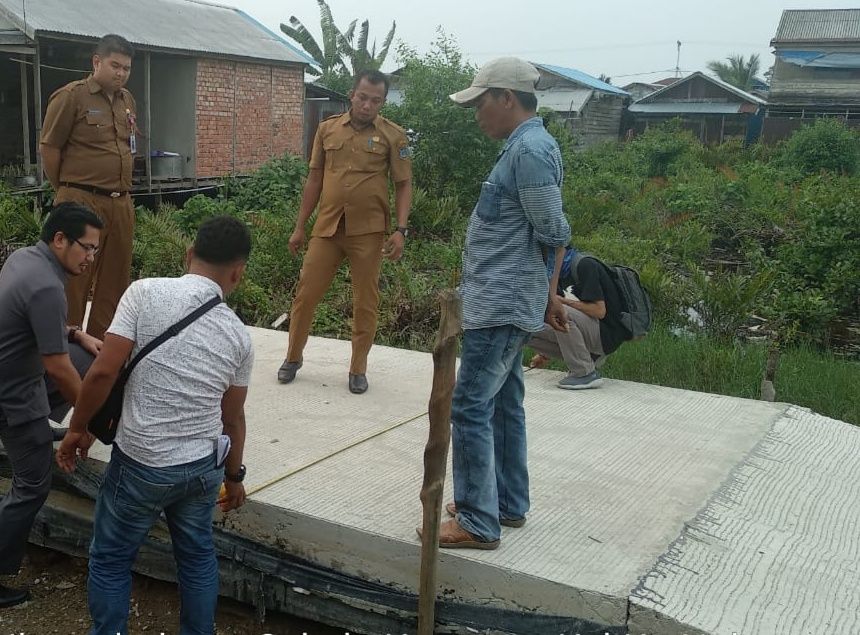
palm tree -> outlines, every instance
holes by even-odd
[[[363,20],[359,31],[357,44],[354,43],[357,20],[353,20],[346,31],[340,37],[340,53],[351,62],[353,76],[365,69],[379,69],[385,61],[396,30],[396,22],[393,22],[391,28],[385,38],[377,55],[376,40],[374,40],[372,48],[368,51],[369,29],[369,20]]]
[[[344,36],[334,23],[330,7],[325,0],[317,0],[320,10],[320,23],[322,35],[322,47],[297,17],[291,16],[289,21],[291,25],[281,24],[280,28],[288,36],[294,40],[304,49],[307,54],[315,60],[319,68],[308,67],[308,72],[312,75],[321,77],[321,83],[326,84],[327,80],[346,73],[347,69],[340,50],[340,43]]]
[[[726,58],[728,63],[720,61],[712,61],[707,64],[708,69],[718,76],[719,79],[736,87],[746,91],[750,90],[753,86],[754,81],[760,69],[760,59],[758,54],[752,54],[747,61],[743,55],[733,55]]]

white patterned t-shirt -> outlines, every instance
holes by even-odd
[[[179,333],[150,352],[134,369],[125,388],[122,416],[115,442],[127,456],[148,466],[159,467],[188,463],[212,454],[217,437],[222,433],[221,398],[230,386],[248,386],[253,362],[253,351],[249,332],[232,310],[222,302],[211,309]],[[133,282],[122,297],[112,323],[107,332],[135,342],[131,355],[136,355],[145,345],[216,295],[223,295],[219,285],[207,277],[189,274],[177,278],[151,278]]]

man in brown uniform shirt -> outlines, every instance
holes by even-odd
[[[134,224],[134,209],[130,194],[135,135],[136,105],[131,93],[124,88],[130,73],[133,49],[125,39],[116,35],[105,35],[98,44],[93,59],[93,73],[86,79],[72,82],[56,91],[49,100],[41,136],[41,151],[45,172],[56,192],[55,203],[72,201],[85,204],[97,213],[104,222],[100,251],[92,268],[83,275],[69,279],[66,287],[69,325],[82,325],[89,291],[95,285],[87,332],[101,340],[116,310],[119,299],[129,284]]]
[[[388,79],[377,71],[361,71],[350,94],[351,110],[343,115],[328,118],[320,124],[316,135],[296,228],[289,240],[289,249],[295,256],[305,242],[305,225],[319,202],[319,210],[303,265],[291,312],[287,358],[277,373],[279,381],[285,384],[293,381],[299,368],[316,308],[345,257],[349,261],[353,294],[352,354],[348,385],[351,392],[359,394],[367,390],[366,369],[367,357],[376,333],[379,292],[378,279],[383,254],[395,262],[401,256],[406,236],[412,194],[410,149],[403,129],[377,114],[387,97]],[[397,226],[386,242],[385,235],[390,229],[388,175],[394,184]]]

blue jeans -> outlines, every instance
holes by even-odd
[[[93,538],[90,550],[88,588],[88,602],[93,624],[91,635],[126,635],[131,585],[131,569],[140,547],[163,510],[167,520],[177,567],[181,603],[179,635],[212,635],[219,587],[218,566],[212,536],[213,513],[223,478],[223,468],[216,468],[214,455],[187,464],[155,468],[144,465],[123,454],[116,444],[96,501]]]
[[[531,334],[513,326],[501,326],[491,328],[466,330],[463,337],[460,367],[452,403],[452,448],[454,495],[460,525],[481,540],[492,541],[499,539],[501,531],[499,518],[516,519],[524,517],[529,508],[526,432],[523,403],[524,385],[521,350]]]

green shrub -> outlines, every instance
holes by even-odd
[[[693,272],[691,279],[695,301],[694,306],[702,322],[702,328],[714,338],[727,339],[734,337],[738,331],[749,319],[760,299],[771,287],[773,275],[770,271],[749,275],[718,269],[708,274],[691,263],[689,267]]]
[[[308,165],[302,158],[288,154],[270,159],[248,177],[227,179],[223,194],[239,211],[272,212],[295,216],[303,187],[304,180],[308,172]]]
[[[687,160],[700,155],[701,145],[690,132],[681,130],[678,121],[671,121],[664,125],[650,128],[642,135],[632,142],[631,149],[634,154],[639,169],[639,173],[650,178],[661,177],[666,177],[674,174],[678,166]]]
[[[193,235],[187,232],[177,221],[174,208],[166,206],[159,211],[154,213],[141,207],[136,208],[136,223],[132,262],[132,279],[152,277],[175,277],[183,274],[187,247],[193,243]]]
[[[31,245],[39,239],[43,218],[40,210],[34,209],[33,200],[26,196],[14,196],[0,191],[0,244],[12,244]]]
[[[817,119],[814,124],[802,127],[793,134],[784,145],[782,159],[785,166],[799,170],[803,174],[809,175],[824,171],[850,175],[855,174],[860,164],[860,135],[834,118]]]
[[[797,288],[816,290],[836,307],[839,314],[857,319],[860,315],[860,201],[857,194],[860,190],[860,177],[850,178],[829,175],[813,177],[804,183],[797,204],[797,221],[784,244],[779,247],[777,255],[783,271],[795,282]]]
[[[237,216],[237,207],[232,201],[226,201],[220,198],[213,198],[202,194],[198,194],[188,199],[182,208],[177,209],[169,205],[163,205],[160,210],[170,214],[178,226],[186,233],[194,235],[200,224],[210,217],[221,215]]]

